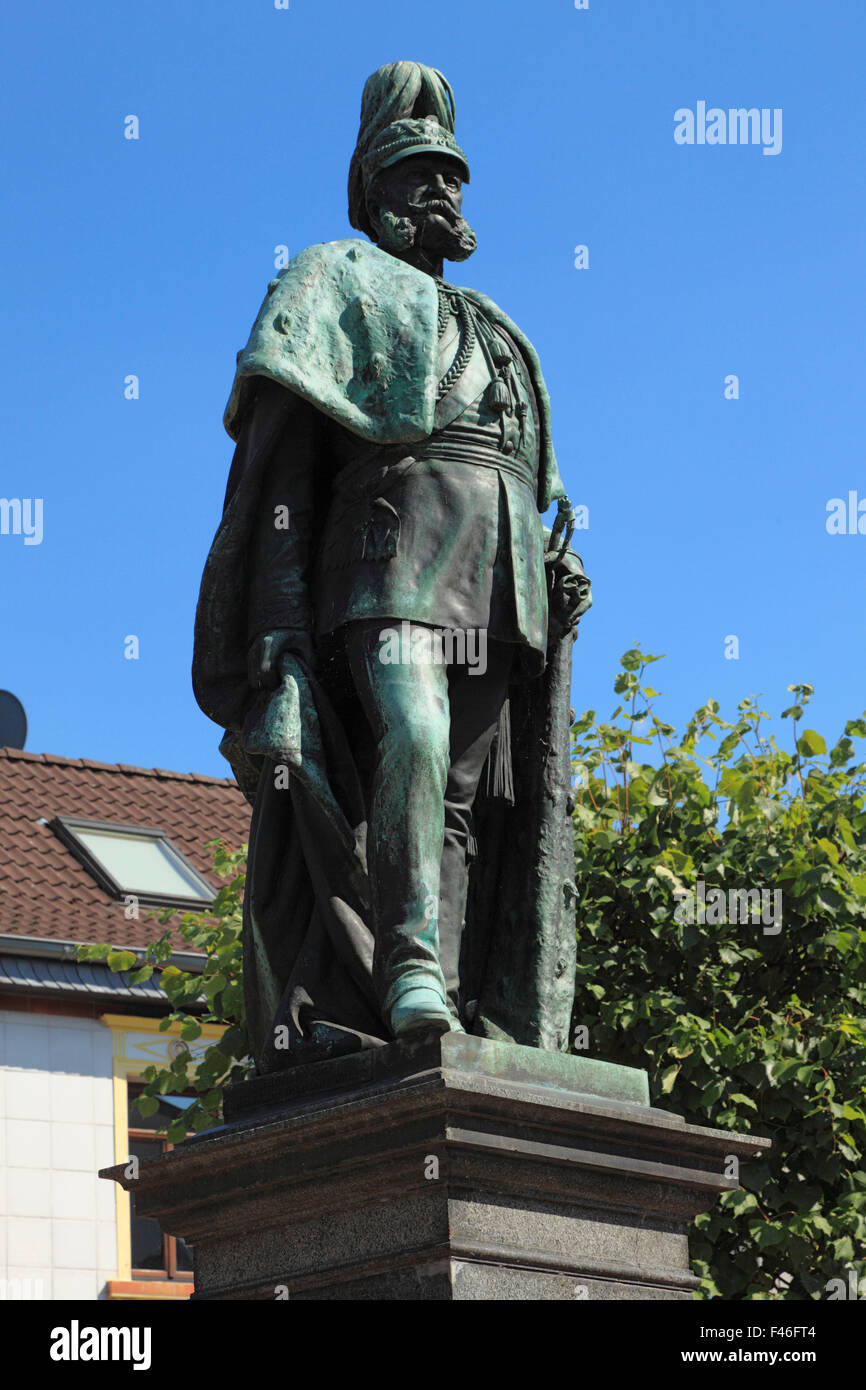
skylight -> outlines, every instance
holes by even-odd
[[[162,830],[99,821],[82,818],[56,817],[49,825],[107,892],[118,899],[130,895],[156,904],[201,906],[211,903],[215,894],[213,889]]]

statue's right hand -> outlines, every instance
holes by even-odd
[[[309,632],[302,628],[281,628],[259,634],[250,645],[248,653],[248,677],[250,685],[256,688],[273,689],[279,681],[279,658],[287,651],[299,656],[311,669],[316,665],[312,641]]]

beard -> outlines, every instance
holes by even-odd
[[[380,207],[379,214],[381,226],[378,243],[381,249],[397,254],[415,246],[434,259],[441,259],[458,262],[468,259],[478,246],[476,234],[466,220],[444,201],[421,205],[411,203],[399,209]]]

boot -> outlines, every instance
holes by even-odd
[[[413,987],[397,998],[390,1011],[391,1030],[396,1038],[404,1038],[423,1033],[440,1035],[451,1030],[453,1026],[452,1014],[436,989],[425,987]]]

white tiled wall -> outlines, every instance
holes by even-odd
[[[106,1280],[117,1276],[114,1184],[98,1179],[96,1169],[114,1164],[114,1147],[111,1031],[95,1020],[0,1011],[0,1281],[0,1297],[89,1300],[101,1297]]]

